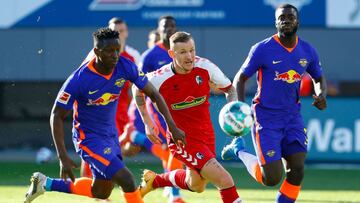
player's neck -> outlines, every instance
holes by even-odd
[[[100,61],[99,60],[95,60],[94,65],[95,70],[99,73],[103,75],[110,75],[112,72],[114,68],[114,67],[109,68],[104,65],[106,64],[104,64]]]
[[[171,64],[171,68],[174,73],[177,74],[187,74],[191,72],[193,70],[187,70],[180,66],[175,64],[173,61]]]
[[[281,44],[285,47],[289,48],[293,48],[296,44],[297,40],[295,39],[297,39],[297,35],[295,34],[288,36],[287,36],[283,34],[279,34],[278,32],[278,37]]]

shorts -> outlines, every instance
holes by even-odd
[[[287,115],[282,117],[282,119],[274,119],[276,120],[264,119],[256,120],[252,129],[252,137],[254,146],[260,165],[265,165],[272,162],[296,153],[303,152],[307,153],[307,139],[306,130],[302,118],[300,114],[296,115]],[[260,112],[256,111],[257,115]]]
[[[191,141],[187,140],[187,143],[185,147],[180,147],[176,146],[174,142],[169,138],[168,139],[168,146],[170,150],[170,151],[174,156],[174,157],[182,162],[188,167],[193,169],[200,173],[201,170],[207,162],[211,159],[216,157],[215,148],[215,144],[207,144],[196,141]]]
[[[92,172],[93,177],[96,179],[111,180],[116,173],[117,172],[125,167],[125,164],[123,163],[123,159],[121,155],[121,151],[119,143],[117,137],[112,138],[110,137],[103,137],[105,138],[100,138],[86,139],[80,142],[79,144],[75,142],[76,140],[74,139],[74,143],[76,147],[77,152],[82,159],[89,164]]]

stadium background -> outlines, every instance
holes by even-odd
[[[176,17],[179,30],[191,32],[196,41],[198,55],[211,59],[232,79],[245,58],[251,46],[258,41],[275,33],[274,20],[274,7],[280,3],[287,2],[296,5],[300,10],[300,37],[310,42],[317,50],[320,56],[325,75],[329,81],[329,85],[337,91],[336,95],[328,97],[328,109],[322,113],[311,106],[312,98],[306,97],[302,99],[303,114],[307,124],[310,142],[309,149],[308,164],[317,163],[360,164],[360,39],[360,0],[241,0],[214,1],[208,0],[86,0],[79,1],[61,0],[35,0],[31,1],[13,0],[2,0],[0,4],[0,32],[1,42],[0,51],[1,55],[0,76],[0,160],[9,160],[12,154],[22,150],[21,158],[32,159],[32,152],[44,146],[54,150],[50,133],[48,117],[55,97],[62,83],[71,72],[77,68],[92,46],[92,32],[100,27],[106,26],[109,19],[115,16],[121,17],[128,22],[130,35],[127,43],[141,52],[145,51],[148,32],[156,27],[157,19],[160,15],[170,14]],[[215,95],[211,98],[213,103],[212,114],[217,135],[217,151],[220,151],[225,142],[231,139],[222,133],[217,123],[217,115],[225,101],[224,97]],[[70,118],[67,123],[66,140],[68,150],[74,150],[70,138],[71,126]],[[252,97],[255,90],[255,81],[250,82],[248,98]],[[250,135],[246,137],[250,143]]]

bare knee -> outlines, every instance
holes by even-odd
[[[280,183],[281,179],[281,176],[276,176],[268,175],[270,176],[266,176],[263,182],[266,186],[275,186]]]
[[[108,199],[111,194],[111,190],[108,191],[104,190],[96,190],[92,189],[92,194],[94,198],[101,199]]]
[[[193,185],[189,186],[189,189],[194,192],[201,193],[205,191],[206,185],[207,184],[195,184],[197,185]]]
[[[303,179],[304,175],[304,166],[293,166],[295,167],[291,167],[289,172],[287,172],[287,180],[293,184],[298,185],[300,185]]]
[[[220,181],[215,185],[220,189],[226,189],[231,187],[234,186],[234,182],[230,174],[225,175],[227,176],[221,178]]]
[[[136,190],[136,188],[133,174],[125,167],[126,168],[124,168],[120,170],[113,176],[112,180],[118,185],[122,188],[123,192],[127,193],[128,192],[132,192]]]

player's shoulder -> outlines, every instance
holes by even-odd
[[[125,46],[125,51],[130,54],[130,55],[134,57],[134,56],[138,57],[136,56],[140,56],[140,52],[136,49],[128,45]]]
[[[198,56],[196,56],[195,59],[195,67],[206,69],[210,69],[216,67],[217,67],[213,62],[206,58]]]
[[[155,71],[149,72],[151,73],[145,74],[148,76],[149,80],[153,80],[166,79],[174,75],[174,73],[172,69],[171,68],[171,63],[170,63],[163,66]]]
[[[299,37],[298,38],[298,45],[299,45],[305,50],[303,51],[310,52],[311,52],[315,50],[315,48],[308,42]]]
[[[150,57],[156,54],[157,50],[157,46],[153,46],[155,47],[149,48],[143,52],[141,56],[142,56],[143,59],[149,57]]]

